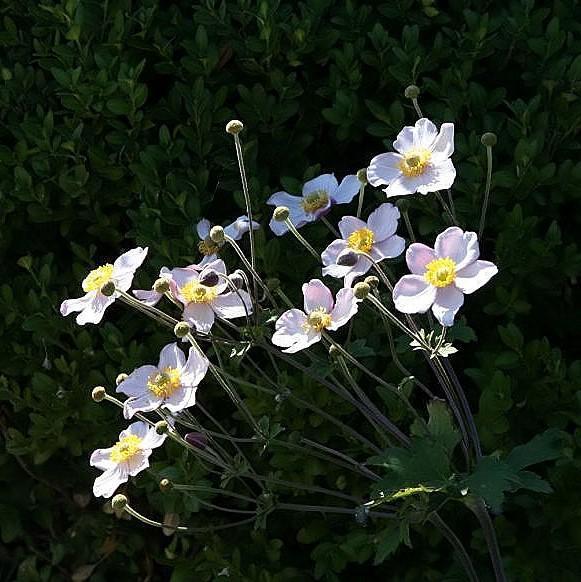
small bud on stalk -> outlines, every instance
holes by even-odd
[[[225,235],[223,227],[219,226],[214,226],[210,231],[210,238],[214,243],[218,244],[222,244],[224,241]]]
[[[114,510],[119,511],[124,510],[128,503],[128,499],[125,495],[121,494],[118,494],[113,497],[113,498],[111,502],[111,505]]]
[[[163,278],[159,278],[154,282],[153,286],[153,290],[158,293],[163,294],[164,294],[169,291],[170,287],[169,282],[167,279]]]
[[[124,373],[121,373],[116,377],[116,381],[115,379],[116,386],[118,386],[124,381],[128,378],[128,374]]]
[[[100,402],[104,400],[106,396],[106,389],[102,386],[96,386],[92,391],[92,395],[91,393],[92,399],[96,402]]]
[[[100,290],[101,294],[107,297],[111,296],[115,293],[116,289],[115,284],[113,281],[109,281],[103,285]]]
[[[177,323],[174,327],[174,333],[176,337],[180,339],[184,337],[189,334],[191,330],[191,326],[186,322],[182,321]]]
[[[276,207],[273,213],[273,218],[277,221],[282,222],[286,221],[290,214],[289,209],[285,206],[280,206]]]
[[[484,146],[488,147],[492,147],[496,145],[497,143],[497,137],[495,133],[489,132],[487,132],[483,134],[481,138],[481,142]]]
[[[375,276],[368,276],[364,279],[364,284],[365,282],[368,286],[369,284],[370,289],[377,289],[379,285],[379,278]]]
[[[157,434],[162,435],[167,433],[169,429],[169,426],[166,420],[159,420],[155,425],[155,430]]]
[[[350,267],[355,265],[358,261],[359,258],[357,253],[349,250],[350,251],[342,252],[337,258],[336,263],[337,265]]]
[[[173,484],[169,479],[165,478],[160,480],[159,484],[159,488],[162,492],[166,492],[170,491],[173,487]]]
[[[340,355],[340,351],[338,347],[332,344],[329,347],[328,352],[331,359],[335,359],[339,357]]]
[[[197,432],[187,433],[184,437],[185,441],[192,446],[201,449],[205,449],[208,443],[208,439],[203,433]]]
[[[420,94],[420,88],[415,85],[410,85],[405,89],[404,93],[405,97],[412,100],[417,99]]]
[[[229,277],[230,281],[234,287],[238,290],[243,289],[244,285],[245,285],[245,281],[244,277],[239,270],[235,270]]]
[[[364,169],[360,169],[357,173],[357,177],[360,182],[364,185],[367,185],[368,181],[367,180],[367,168],[362,168]]]
[[[215,271],[209,271],[204,277],[199,280],[199,283],[207,287],[213,287],[217,285],[220,281],[220,275]]]
[[[361,300],[366,298],[370,291],[370,287],[368,283],[363,282],[359,282],[353,287],[354,295],[356,298]]]
[[[243,130],[244,126],[242,122],[238,120],[232,120],[227,123],[226,128],[226,132],[230,134],[235,135],[239,133]]]

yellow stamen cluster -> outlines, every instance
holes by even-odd
[[[424,276],[425,280],[430,284],[436,287],[446,287],[452,284],[456,278],[456,262],[450,258],[439,258],[432,261],[427,264]]]
[[[331,315],[326,312],[325,308],[320,307],[310,312],[307,318],[307,326],[319,332],[327,328],[331,325],[332,321]]]
[[[368,253],[370,252],[375,241],[375,235],[373,231],[367,228],[361,228],[351,233],[346,240],[349,247],[357,251]]]
[[[328,204],[329,200],[329,196],[325,190],[316,190],[305,196],[301,202],[301,204],[305,212],[312,213],[319,209],[323,208]]]
[[[151,375],[148,380],[147,385],[148,388],[154,395],[165,399],[172,395],[181,385],[180,371],[177,368],[167,367],[162,370],[159,370]]]
[[[399,168],[405,177],[417,177],[425,172],[429,164],[431,158],[431,154],[430,150],[418,148],[409,150],[404,154],[404,157],[399,164]]]
[[[141,438],[135,435],[129,435],[124,437],[113,446],[110,455],[110,460],[118,464],[127,461],[137,454],[140,450]]]
[[[197,281],[190,281],[181,288],[180,292],[185,301],[189,303],[191,302],[196,303],[210,303],[217,297],[217,289],[203,285]]]
[[[104,285],[110,281],[113,273],[114,267],[112,264],[105,264],[91,271],[83,281],[82,283],[82,287],[85,292],[100,290]]]
[[[220,247],[215,243],[208,237],[198,243],[198,249],[202,255],[207,256],[213,255],[217,253]]]

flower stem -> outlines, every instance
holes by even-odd
[[[360,218],[362,211],[364,199],[365,187],[365,183],[362,182],[360,186],[358,200],[358,204],[356,218]]]
[[[320,264],[321,259],[317,252],[314,249],[298,231],[290,219],[289,217],[284,221],[288,229],[295,237],[308,251]]]
[[[481,214],[478,236],[478,240],[481,240],[484,230],[487,210],[489,202],[491,186],[492,172],[492,146],[486,146],[487,158],[487,173],[485,191]]]
[[[322,222],[324,223],[332,234],[338,238],[340,238],[340,234],[325,216],[324,216],[322,217],[321,218]]]

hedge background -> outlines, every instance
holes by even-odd
[[[515,494],[495,520],[507,566],[514,580],[578,581],[581,568],[580,472],[581,374],[578,346],[581,321],[577,280],[581,269],[580,230],[581,11],[575,0],[489,2],[412,0],[364,3],[338,0],[201,2],[46,0],[3,0],[0,9],[0,249],[1,279],[0,424],[3,446],[0,452],[0,579],[21,581],[82,579],[215,580],[226,566],[232,579],[270,581],[313,579],[314,566],[324,579],[354,579],[366,572],[388,580],[462,580],[447,571],[449,552],[434,533],[414,536],[415,550],[402,549],[378,569],[352,544],[358,525],[344,520],[339,532],[325,530],[313,519],[272,523],[267,530],[177,539],[109,514],[89,495],[94,473],[88,466],[88,453],[116,437],[121,423],[118,412],[91,402],[88,391],[96,384],[111,386],[117,374],[152,358],[165,338],[144,321],[114,307],[99,327],[80,328],[57,313],[61,299],[78,295],[80,281],[91,266],[137,244],[150,246],[150,262],[137,280],[147,286],[160,266],[184,263],[196,257],[194,223],[203,215],[218,223],[237,216],[243,208],[233,146],[223,127],[233,116],[245,122],[244,142],[254,206],[264,224],[270,215],[263,201],[282,184],[291,189],[320,170],[345,175],[363,167],[416,117],[402,91],[412,82],[422,87],[421,108],[433,121],[457,123],[455,202],[462,225],[477,227],[487,160],[479,139],[484,130],[497,132],[492,200],[482,253],[501,265],[501,275],[472,302],[458,334],[466,343],[455,363],[465,378],[487,452],[509,449],[552,425],[570,433],[560,461],[545,468],[554,495]],[[262,232],[261,269],[295,287],[313,267],[291,240],[276,240]],[[411,216],[422,238],[430,243],[443,222],[434,200],[413,198]],[[153,479],[141,478],[142,505],[165,509]],[[484,551],[481,537],[468,522],[464,542],[479,554]],[[315,244],[327,235],[316,225],[308,233]],[[328,555],[317,549],[323,541],[331,545]]]

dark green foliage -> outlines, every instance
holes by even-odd
[[[397,2],[207,0],[199,2],[52,0],[3,0],[0,15],[0,316],[0,425],[3,447],[0,451],[0,579],[21,581],[87,579],[215,580],[226,567],[234,580],[277,582],[313,579],[462,580],[439,533],[413,516],[401,531],[384,523],[364,529],[349,517],[273,513],[265,530],[229,530],[198,537],[167,537],[142,525],[104,513],[102,503],[88,495],[95,472],[88,467],[88,454],[116,437],[123,422],[117,412],[88,398],[93,385],[113,386],[116,374],[153,360],[168,337],[146,321],[113,306],[101,326],[80,328],[57,312],[62,298],[77,296],[86,270],[137,244],[150,246],[149,266],[139,274],[137,288],[150,285],[159,268],[197,260],[194,224],[202,215],[222,224],[244,212],[233,146],[223,127],[233,116],[245,121],[243,138],[255,211],[264,226],[270,218],[265,197],[282,187],[296,192],[304,179],[323,171],[351,174],[388,147],[402,125],[414,122],[415,112],[402,92],[411,82],[421,87],[420,106],[430,119],[456,122],[454,204],[463,227],[477,229],[487,167],[481,133],[495,131],[493,188],[482,252],[502,269],[490,286],[471,297],[453,334],[460,353],[452,358],[475,410],[486,456],[467,479],[501,514],[495,521],[512,580],[576,582],[581,561],[580,490],[581,363],[579,359],[579,313],[581,165],[579,139],[581,104],[580,10],[575,0],[552,3],[401,0]],[[200,480],[204,474],[175,447],[167,447],[130,490],[139,507],[159,515],[176,511],[185,523],[198,520],[199,499],[157,491],[156,479]],[[265,227],[258,236],[260,271],[280,279],[293,300],[304,278],[315,275],[313,263],[291,239],[274,239]],[[317,430],[320,442],[331,443],[333,427],[281,397],[276,401],[249,391],[246,403],[272,434]],[[271,465],[302,481],[367,495],[348,474],[281,448],[272,454]],[[360,429],[352,410],[318,385],[314,376],[329,371],[323,351],[311,374],[277,377],[282,395],[286,388]],[[385,337],[368,313],[355,324],[352,353],[398,384],[402,376],[386,354]],[[431,426],[415,428],[418,440],[442,446],[441,465],[433,448],[392,452],[392,461],[436,463],[447,474],[456,437],[432,416]],[[446,220],[432,197],[413,197],[409,213],[419,238],[430,245]],[[479,558],[483,581],[488,579],[484,544],[473,520],[447,515]],[[434,495],[419,491],[400,501],[408,508],[430,509]],[[418,356],[399,340],[400,357],[409,368],[423,375]],[[318,224],[303,231],[315,247],[321,249],[329,234]],[[221,416],[234,428],[239,421],[228,407]],[[220,411],[221,402],[210,385],[207,400]],[[405,419],[405,412],[394,407],[394,421]],[[555,442],[553,429],[567,435]],[[418,485],[399,482],[393,489]]]

